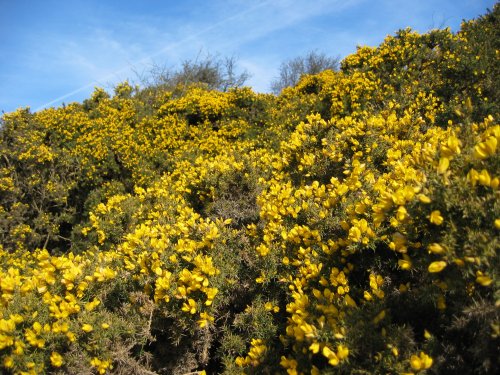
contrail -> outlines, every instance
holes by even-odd
[[[99,81],[106,81],[118,74],[125,72],[138,65],[143,64],[149,60],[177,47],[199,36],[215,29],[226,23],[241,17],[258,9],[270,2],[269,0],[260,3],[241,12],[235,14],[209,26],[174,43],[173,43],[154,53],[141,59],[130,65],[119,69],[109,74],[105,77],[99,80],[95,80],[87,84],[64,95],[53,100],[38,107],[35,112],[57,103],[91,87],[96,84],[99,84]]]

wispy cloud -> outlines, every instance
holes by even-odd
[[[150,54],[121,67],[96,80],[95,79],[84,85],[44,104],[37,108],[36,111],[40,110],[69,98],[87,89],[100,82],[113,80],[114,78],[141,66],[152,62],[157,57],[177,48],[182,48],[185,44],[194,40],[199,37],[219,28],[224,25],[239,19],[248,14],[255,11],[260,8],[264,7],[269,1],[263,1],[256,4],[251,7],[237,13],[229,16],[217,22],[190,34],[181,39],[171,43],[156,51]],[[118,41],[108,38],[100,37],[100,45],[105,48],[110,47],[115,50],[117,50],[126,55],[126,51]],[[86,59],[79,54],[80,59],[77,59],[76,63],[84,62],[87,67],[95,67],[95,64]]]
[[[359,1],[323,0],[312,3],[308,1],[276,0],[271,0],[257,2],[251,6],[203,27],[193,27],[192,31],[180,39],[171,42],[146,55],[143,50],[130,46],[126,47],[104,31],[97,33],[95,41],[98,49],[107,53],[112,53],[122,65],[109,71],[103,75],[96,75],[100,71],[99,67],[106,64],[99,64],[95,51],[87,59],[86,54],[74,48],[69,50],[72,54],[67,53],[68,63],[86,69],[88,76],[95,77],[91,81],[40,106],[36,110],[42,109],[61,102],[102,82],[112,82],[118,79],[124,79],[134,70],[142,70],[144,66],[154,64],[155,59],[161,59],[168,55],[192,56],[202,49],[209,51],[214,49],[219,52],[225,52],[237,50],[241,46],[252,41],[260,39],[278,30],[289,27],[321,13],[339,11],[348,6]],[[271,74],[255,62],[246,61],[246,68],[258,74],[259,79],[252,82],[261,88],[265,87],[262,80],[269,78]],[[165,31],[160,30],[149,27],[147,31],[149,35],[156,34],[156,39],[165,37]],[[140,25],[134,23],[133,28],[140,29]],[[143,56],[132,61],[131,56]]]

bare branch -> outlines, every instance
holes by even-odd
[[[331,69],[332,70],[338,70],[340,57],[330,57],[323,53],[319,53],[315,51],[311,51],[307,55],[294,58],[282,63],[280,69],[279,78],[275,79],[271,84],[271,89],[277,96],[284,88],[293,86],[297,84],[302,76],[306,74],[317,74],[325,70]]]

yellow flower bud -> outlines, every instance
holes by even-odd
[[[443,261],[437,261],[433,262],[429,265],[428,270],[431,273],[437,273],[442,271],[447,265],[447,263]]]
[[[429,253],[440,254],[444,253],[445,251],[445,250],[440,244],[436,243],[433,243],[429,245],[428,248]]]

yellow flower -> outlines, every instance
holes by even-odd
[[[355,301],[348,295],[350,294],[346,294],[344,298],[344,302],[346,303],[346,305],[356,308],[354,307],[357,307],[357,305]]]
[[[279,312],[279,307],[272,304],[274,303],[270,302],[267,302],[266,301],[265,306],[266,311],[272,311],[276,313],[277,312]]]
[[[477,182],[479,178],[479,172],[472,168],[468,173],[467,176],[467,180],[473,185],[471,186],[476,186]]]
[[[106,238],[106,234],[101,230],[97,230],[98,240],[99,244],[103,244]]]
[[[235,359],[235,363],[238,367],[242,367],[246,365],[246,363],[245,358],[244,358],[240,356],[239,356]]]
[[[433,362],[433,359],[423,352],[421,352],[419,356],[415,355],[412,355],[410,359],[410,364],[412,368],[413,369],[417,371],[423,370],[427,369],[431,367]]]
[[[63,358],[60,354],[56,352],[52,352],[50,358],[51,364],[55,367],[61,367],[63,363]]]
[[[0,334],[0,350],[1,350],[9,346],[15,345],[14,344],[14,340],[12,336],[11,336]]]
[[[323,349],[322,353],[324,357],[325,357],[328,359],[328,363],[333,366],[337,366],[339,363],[339,359],[336,353],[333,351],[327,346],[326,345]]]
[[[437,273],[442,271],[447,265],[447,263],[443,261],[437,261],[433,262],[429,265],[428,270],[431,273]]]
[[[410,359],[410,364],[412,368],[413,369],[418,371],[422,368],[422,364],[420,358],[417,356],[416,355],[412,355]]]
[[[341,360],[342,360],[348,357],[349,351],[347,347],[343,345],[338,345],[337,348],[337,357]]]
[[[397,219],[398,220],[402,222],[403,221],[408,217],[408,214],[406,209],[404,206],[400,206],[397,211],[396,217]]]
[[[81,328],[84,332],[88,333],[92,331],[93,329],[92,325],[85,323],[87,324],[83,324]]]
[[[430,339],[432,336],[430,332],[425,329],[424,332],[424,336],[426,339]]]
[[[197,310],[197,306],[196,301],[192,299],[188,299],[188,301],[183,303],[182,310],[183,311],[188,312],[191,314],[195,314]]]
[[[483,142],[482,142],[475,146],[474,151],[474,156],[479,159],[485,159],[492,155],[496,152],[497,144],[497,140],[495,136],[490,136]]]
[[[429,253],[440,254],[444,253],[445,251],[445,250],[440,244],[436,243],[433,243],[429,245],[428,248]]]
[[[295,359],[290,359],[284,356],[281,357],[280,365],[286,369],[293,370],[297,369],[298,363]],[[289,373],[290,373],[290,371],[286,371]]]
[[[76,337],[75,333],[74,333],[70,331],[69,330],[66,334],[66,336],[70,342],[74,342],[76,341]]]
[[[90,361],[90,364],[97,369],[99,374],[105,374],[107,368],[113,368],[113,366],[111,366],[111,361],[107,360],[100,360],[99,358],[95,357]]]
[[[428,204],[431,202],[431,199],[427,196],[424,194],[420,194],[419,193],[418,198],[421,203]]]
[[[435,224],[436,225],[440,225],[442,224],[444,219],[443,218],[439,210],[434,210],[430,215],[429,219],[431,223]]]
[[[211,305],[213,300],[218,292],[218,288],[206,288],[206,290],[204,291],[207,297],[207,302],[206,300],[205,305],[209,306]]]
[[[29,344],[36,347],[41,348],[45,347],[45,340],[43,339],[37,338],[37,333],[40,333],[41,329],[41,327],[39,331],[37,326],[35,324],[39,322],[35,322],[34,326],[34,330],[30,329],[26,329],[25,333],[25,337]]]
[[[489,187],[491,184],[491,180],[492,180],[487,170],[483,169],[479,174],[478,176],[478,180],[481,185]]]
[[[484,274],[480,271],[477,271],[476,274],[476,282],[481,285],[484,286],[489,286],[493,281],[490,277]]]
[[[87,311],[91,311],[95,309],[95,307],[96,307],[101,303],[99,299],[95,298],[92,301],[88,302],[85,304],[85,308]]]
[[[461,141],[454,135],[453,135],[448,138],[446,145],[443,145],[442,150],[442,154],[447,157],[456,154],[460,154],[460,149]]]
[[[311,352],[315,353],[315,354],[319,352],[320,348],[320,344],[316,342],[315,342],[310,345],[309,350],[311,350]]]
[[[37,321],[33,323],[33,327],[34,331],[38,334],[40,334],[42,330],[42,328],[41,324]]]
[[[24,319],[21,315],[17,314],[12,314],[11,316],[10,314],[10,319],[16,323],[17,324],[21,323],[25,320]]]
[[[12,368],[14,365],[14,361],[12,357],[13,356],[5,356],[3,362],[3,366],[6,368]]]
[[[11,319],[7,320],[3,319],[0,319],[0,332],[9,333],[13,332],[16,328],[16,326],[15,322]]]
[[[403,259],[399,259],[398,262],[399,267],[404,270],[408,270],[411,269],[412,265],[412,264],[411,260],[409,256],[405,254],[403,254]]]
[[[437,169],[438,173],[443,174],[448,169],[449,165],[449,158],[445,157],[441,157],[439,161],[439,164]]]
[[[201,329],[208,325],[208,323],[212,322],[214,321],[214,317],[209,315],[207,312],[201,312],[200,314],[200,318],[202,318],[198,320],[198,323]]]

